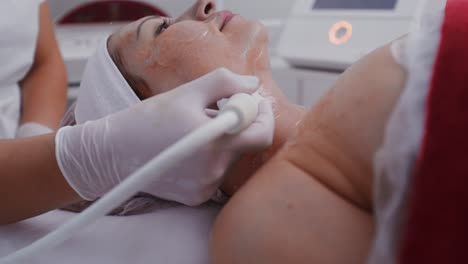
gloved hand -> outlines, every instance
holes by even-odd
[[[103,195],[155,156],[190,132],[211,120],[205,109],[219,100],[242,92],[251,94],[256,91],[259,82],[257,78],[237,75],[225,69],[219,69],[199,79],[168,92],[146,100],[131,108],[99,120],[86,123],[82,125],[60,129],[56,136],[56,157],[63,175],[78,194],[84,199],[93,200]],[[271,105],[265,100],[260,105],[258,118],[254,124],[237,136],[224,136],[200,150],[194,155],[181,163],[180,166],[167,172],[159,181],[154,183],[143,191],[164,199],[180,202],[189,205],[198,205],[208,200],[216,191],[228,166],[244,151],[260,150],[272,144],[274,121]]]
[[[33,122],[29,122],[23,124],[18,127],[16,134],[16,138],[23,138],[36,136],[51,133],[54,131],[48,127],[38,123]]]

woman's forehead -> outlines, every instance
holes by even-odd
[[[109,37],[108,42],[108,49],[111,54],[115,53],[120,49],[126,49],[133,46],[137,44],[137,33],[139,26],[144,22],[150,19],[153,21],[149,23],[162,23],[164,17],[149,16],[143,17],[137,20],[124,25],[116,31]]]

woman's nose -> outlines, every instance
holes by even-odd
[[[198,0],[195,5],[195,19],[200,20],[205,20],[212,14],[216,12],[216,5],[215,0]]]
[[[185,20],[196,20],[203,21],[207,19],[210,15],[216,12],[216,5],[215,0],[197,0],[193,6],[185,12],[178,18],[177,18],[176,22],[179,22]]]

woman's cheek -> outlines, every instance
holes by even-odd
[[[254,74],[255,68],[255,63],[249,63],[246,56],[240,56],[239,48],[227,41],[227,39],[219,37],[217,39],[212,36],[210,37],[211,41],[207,39],[189,42],[176,41],[172,38],[162,38],[155,43],[150,54],[146,60],[146,69],[160,73],[165,72],[164,76],[159,75],[165,79],[165,88],[169,84],[168,79],[171,80],[172,85],[187,83],[221,67],[227,68],[239,74]],[[254,61],[257,55],[252,55],[253,59]]]

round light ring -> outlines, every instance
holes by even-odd
[[[335,45],[340,45],[344,44],[349,41],[353,34],[353,28],[352,24],[347,21],[339,21],[332,26],[329,31],[329,42]]]

